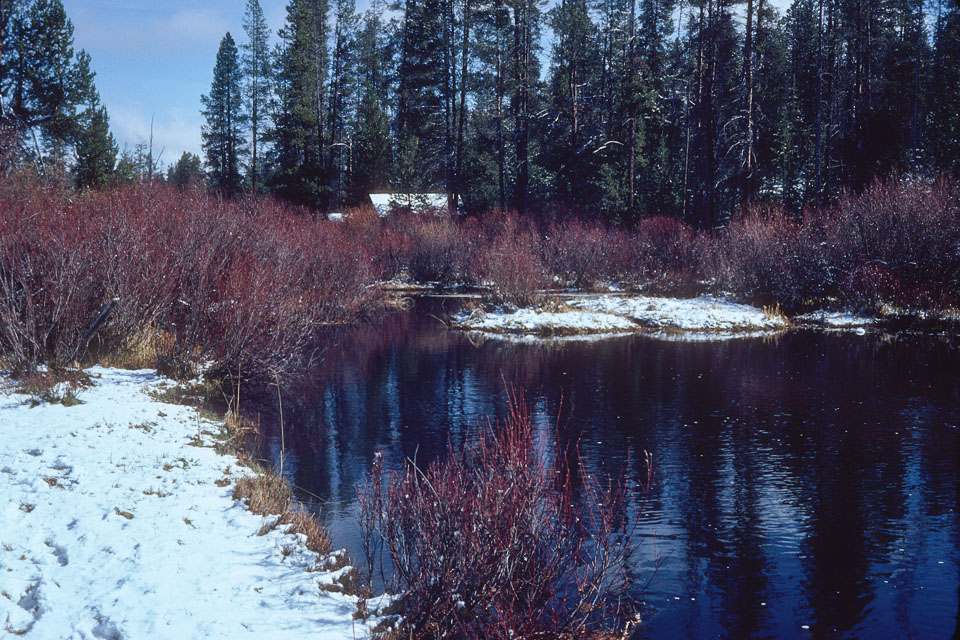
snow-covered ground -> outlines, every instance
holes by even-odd
[[[645,296],[600,296],[588,298],[569,300],[567,304],[580,309],[610,313],[631,319],[644,327],[685,331],[740,332],[782,329],[788,326],[787,320],[780,316],[766,313],[761,309],[711,296],[705,296],[689,299],[680,299]]]
[[[846,312],[839,312],[817,311],[797,316],[793,319],[798,322],[809,323],[816,326],[838,329],[853,329],[874,326],[877,322],[876,318],[861,316]]]
[[[477,310],[462,312],[452,317],[455,326],[472,330],[492,332],[550,334],[578,333],[583,334],[606,334],[637,331],[672,332],[698,332],[704,335],[723,335],[772,331],[786,328],[789,324],[784,318],[747,305],[734,303],[720,298],[705,296],[693,299],[675,299],[644,296],[602,296],[577,296],[565,298],[564,303],[571,309],[566,311],[547,311],[536,309],[521,309],[513,310],[495,309],[491,311]]]
[[[77,393],[83,404],[70,407],[46,404],[31,408],[24,396],[11,393],[9,387],[0,394],[0,636],[43,639],[276,638],[367,638],[370,629],[352,619],[357,600],[319,587],[333,582],[338,573],[325,570],[327,560],[305,549],[302,538],[274,530],[258,537],[263,520],[231,499],[232,480],[247,472],[233,457],[217,455],[211,447],[190,445],[200,430],[207,445],[217,426],[201,419],[192,408],[160,403],[146,394],[161,381],[150,372],[94,368],[95,386]]]
[[[452,320],[457,326],[479,331],[514,333],[557,334],[590,333],[594,334],[636,331],[637,327],[632,321],[609,313],[582,311],[549,311],[525,308],[510,310],[499,308],[489,311],[477,309],[456,314]]]

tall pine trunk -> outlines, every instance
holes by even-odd
[[[514,54],[516,93],[515,103],[516,143],[518,167],[516,185],[516,197],[519,212],[524,215],[527,211],[527,202],[529,175],[528,157],[529,153],[528,109],[528,80],[530,37],[530,18],[528,4],[531,0],[515,0],[514,9]]]
[[[463,189],[463,159],[466,113],[466,98],[471,11],[470,0],[464,0],[463,34],[461,58],[459,109],[456,158],[456,186],[453,196],[454,212],[459,208],[459,202]]]
[[[747,203],[751,200],[753,191],[752,184],[753,165],[754,125],[754,77],[753,54],[753,25],[754,5],[753,0],[748,0],[747,6],[744,59],[745,66],[747,103],[746,108],[746,130],[744,170],[744,198]]]

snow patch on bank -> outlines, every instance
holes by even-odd
[[[628,332],[636,330],[636,325],[628,319],[609,313],[585,311],[549,311],[527,308],[512,310],[498,308],[491,311],[475,310],[456,314],[453,318],[454,324],[459,327],[478,331],[512,333],[528,333],[544,335],[555,334],[594,334]]]
[[[628,318],[645,327],[660,329],[673,329],[683,331],[738,332],[782,329],[788,327],[788,322],[781,316],[766,313],[761,309],[711,296],[703,296],[691,299],[678,299],[643,296],[618,297],[614,296],[601,296],[592,298],[568,300],[570,306],[585,310],[611,313]]]
[[[453,320],[455,326],[469,330],[505,333],[524,333],[544,335],[585,334],[613,334],[627,332],[645,331],[657,336],[696,332],[706,339],[749,333],[777,331],[788,327],[788,321],[781,316],[766,313],[760,309],[714,297],[705,296],[693,299],[674,299],[645,296],[573,296],[562,300],[571,310],[561,311],[546,311],[538,309],[507,310],[498,308],[491,311],[475,310],[454,315]]]
[[[846,312],[837,312],[817,311],[797,316],[793,319],[796,321],[830,328],[849,329],[868,327],[874,325],[878,322],[876,318],[861,316]]]
[[[352,596],[320,590],[319,584],[332,582],[333,574],[324,570],[327,561],[306,549],[303,537],[273,532],[256,535],[264,521],[231,499],[232,480],[248,472],[233,457],[218,455],[208,446],[189,446],[201,431],[216,432],[218,427],[200,418],[192,408],[161,403],[146,394],[161,381],[151,372],[92,368],[96,386],[77,393],[83,404],[70,407],[46,404],[31,408],[22,394],[0,394],[0,600],[0,637],[12,634],[26,638],[352,638],[369,636],[368,627],[351,619],[357,603]]]
[[[473,343],[478,344],[488,340],[515,345],[533,345],[538,347],[576,343],[588,343],[600,341],[608,341],[615,338],[627,338],[632,334],[627,332],[609,333],[596,333],[573,335],[543,335],[524,333],[501,333],[481,331],[471,331],[467,334]]]

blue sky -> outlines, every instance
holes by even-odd
[[[92,55],[97,85],[110,116],[112,129],[121,147],[132,147],[149,137],[152,117],[155,156],[162,149],[161,165],[173,164],[185,150],[200,155],[200,96],[209,91],[215,57],[221,39],[228,30],[239,43],[244,40],[242,21],[246,0],[205,0],[201,2],[185,0],[61,0],[75,27],[75,49],[85,49]],[[259,0],[273,35],[282,26],[287,0]],[[358,0],[358,9],[363,10],[368,4],[367,0]],[[785,6],[789,0],[774,0],[774,5]]]
[[[164,148],[161,164],[174,163],[184,150],[200,154],[200,96],[209,91],[215,57],[221,39],[228,30],[238,42],[244,40],[242,22],[245,0],[207,0],[200,2],[181,0],[62,0],[75,28],[75,49],[87,49],[92,56],[98,89],[110,115],[111,127],[121,147],[131,147],[149,137],[152,116],[155,154]],[[272,32],[281,28],[286,0],[260,0]]]

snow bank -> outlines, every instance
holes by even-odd
[[[327,560],[305,549],[302,538],[274,531],[257,537],[263,520],[232,500],[229,482],[246,472],[233,457],[218,455],[209,447],[189,445],[199,431],[216,432],[216,426],[200,419],[191,408],[155,402],[145,393],[160,381],[150,372],[94,368],[95,387],[79,392],[79,406],[43,405],[31,409],[22,395],[0,395],[0,591],[0,638],[11,634],[28,638],[341,638],[368,637],[368,629],[352,620],[355,598],[319,589],[319,584],[332,582],[334,574],[323,570]]]
[[[793,319],[798,322],[809,323],[818,326],[841,329],[850,329],[861,328],[875,325],[877,321],[875,318],[860,316],[851,313],[837,312],[818,311],[797,316]]]
[[[637,330],[637,326],[629,320],[609,313],[584,311],[562,311],[558,312],[527,308],[514,310],[506,310],[499,308],[492,311],[477,310],[455,314],[452,320],[456,326],[478,331],[510,333],[526,333],[543,335],[560,334],[592,334],[626,332]]]
[[[674,332],[699,332],[705,335],[767,332],[786,328],[789,324],[783,317],[768,314],[757,308],[707,296],[694,299],[675,299],[640,296],[623,297],[608,295],[595,296],[576,296],[565,298],[564,303],[572,310],[564,311],[546,311],[535,309],[503,310],[462,312],[452,317],[455,326],[476,331],[543,334],[606,334],[639,331],[660,332],[655,335]]]
[[[542,346],[594,342],[602,340],[607,341],[616,338],[628,338],[631,334],[626,332],[610,333],[594,333],[574,335],[546,335],[515,333],[500,333],[480,331],[470,331],[468,334],[472,342],[479,344],[484,341],[491,340],[501,343],[507,343],[517,345],[531,345]]]
[[[788,324],[784,318],[766,313],[760,309],[711,296],[703,296],[691,299],[677,299],[642,296],[619,297],[613,296],[595,297],[569,300],[567,304],[580,309],[610,313],[628,318],[645,327],[659,329],[674,329],[684,331],[738,332],[770,330],[786,328]]]

